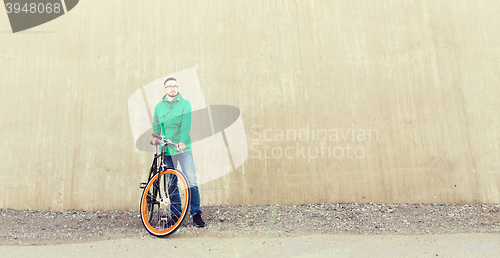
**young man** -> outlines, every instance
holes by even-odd
[[[201,217],[200,202],[200,197],[196,180],[194,163],[191,151],[191,140],[190,136],[191,122],[191,106],[189,101],[183,98],[179,92],[179,87],[176,79],[170,76],[164,83],[165,96],[162,99],[155,107],[153,121],[153,132],[158,135],[162,134],[165,138],[177,143],[181,152],[171,146],[167,146],[164,159],[165,163],[168,167],[177,167],[177,162],[179,162],[183,172],[186,175],[191,196],[190,206],[190,210],[195,226],[204,228],[205,224]]]

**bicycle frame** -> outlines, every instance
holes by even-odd
[[[180,173],[182,173],[174,168],[176,167],[166,167],[168,166],[164,164],[165,151],[165,147],[168,145],[174,145],[178,150],[178,146],[176,144],[170,143],[159,136],[154,134],[151,134],[155,137],[161,139],[160,144],[155,145],[155,155],[152,166],[151,166],[147,182],[145,183],[141,183],[139,188],[143,189],[151,179],[152,178],[159,172],[163,171],[167,169],[171,169],[175,170]],[[161,170],[158,170],[158,164],[156,164],[158,159],[158,155],[162,155],[160,157],[161,166]]]

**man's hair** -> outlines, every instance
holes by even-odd
[[[166,79],[164,83],[164,85],[165,85],[167,81],[173,80],[177,82],[177,81],[174,77],[170,77]]]

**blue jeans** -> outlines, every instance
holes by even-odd
[[[164,156],[164,163],[167,167],[172,168],[177,168],[178,163],[180,164],[183,173],[186,177],[187,182],[191,197],[190,204],[190,214],[194,215],[202,212],[200,208],[200,197],[196,180],[194,162],[193,157],[191,151],[190,151],[172,156]],[[172,211],[175,215],[179,216],[181,211],[180,202],[180,198],[178,192],[177,181],[176,183],[177,177],[172,177],[168,179],[169,181],[174,180],[174,182],[170,182],[170,186],[168,190],[170,196],[172,196]]]

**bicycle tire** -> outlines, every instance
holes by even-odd
[[[160,237],[166,236],[176,231],[180,226],[187,215],[190,199],[190,192],[188,188],[188,184],[184,176],[181,172],[174,169],[166,169],[152,177],[144,189],[141,199],[140,209],[141,219],[146,230],[152,235]]]

